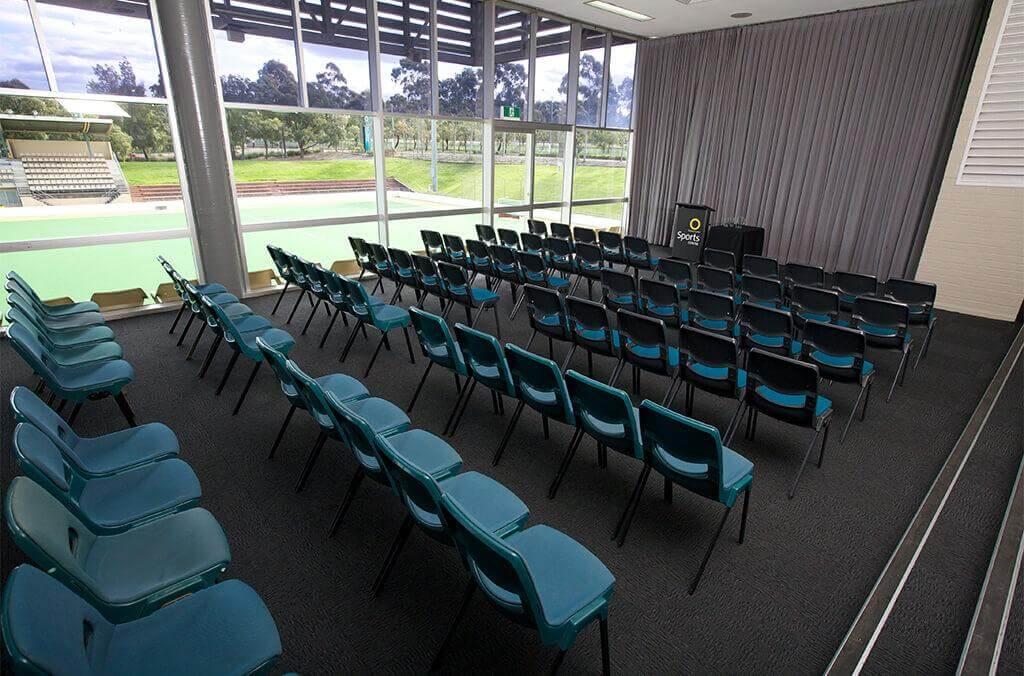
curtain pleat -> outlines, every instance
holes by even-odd
[[[630,209],[630,232],[667,246],[676,202],[704,203],[717,209],[716,222],[737,221],[766,228],[766,254],[784,261],[798,261],[887,277],[911,275],[921,252],[936,193],[936,183],[945,165],[987,0],[913,0],[896,4],[773,23],[687,35],[641,43],[638,54],[637,110]]]

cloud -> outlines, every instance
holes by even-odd
[[[0,43],[9,47],[0,50],[0,80],[19,79],[33,89],[49,89],[27,7],[23,2],[8,2],[0,5]]]

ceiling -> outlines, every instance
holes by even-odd
[[[653,20],[641,22],[586,5],[582,0],[519,0],[519,4],[524,4],[598,26],[642,36],[659,37],[791,18],[898,2],[903,0],[606,0],[613,4],[651,16]],[[751,12],[751,17],[736,19],[729,15],[738,12]]]

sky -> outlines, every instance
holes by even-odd
[[[9,47],[0,50],[0,80],[19,79],[34,89],[48,89],[47,83],[40,55],[36,46],[34,32],[32,28],[26,4],[20,0],[0,2],[0,43]],[[17,44],[19,48],[9,48]]]

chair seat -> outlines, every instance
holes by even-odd
[[[425,430],[419,429],[413,429],[387,437],[388,444],[398,456],[439,481],[451,476],[460,470],[462,463],[461,457],[449,444],[439,437]]]
[[[762,397],[773,404],[784,408],[797,409],[802,409],[806,400],[806,395],[798,394],[786,394],[773,389],[767,386],[763,385],[757,387],[755,391]],[[816,401],[816,405],[814,414],[816,418],[821,416],[831,409],[833,403],[827,398],[818,394]]]
[[[854,366],[855,358],[851,355],[833,355],[819,350],[810,353],[810,357],[815,361],[826,366],[841,369],[850,369]],[[872,372],[875,366],[870,362],[864,359],[862,366],[860,375],[865,376]]]
[[[107,393],[116,394],[134,379],[134,370],[130,363],[120,358],[107,361],[70,366],[53,368],[54,382],[48,384],[65,398],[80,401],[90,394]]]
[[[500,294],[485,288],[473,287],[471,289],[472,301],[475,306],[487,306],[495,304],[500,300]]]
[[[722,446],[722,484],[719,490],[719,501],[728,506],[732,506],[738,493],[751,483],[753,478],[753,463],[743,456],[729,448]],[[707,464],[690,462],[663,451],[660,446],[654,444],[654,451],[659,469],[662,473],[675,474],[682,479],[707,479],[709,468]]]
[[[123,356],[123,349],[116,341],[106,341],[104,342],[53,349],[49,354],[59,366],[76,366],[98,362],[119,359]]]
[[[479,472],[469,471],[448,478],[440,482],[441,490],[458,501],[459,505],[480,525],[491,532],[501,536],[520,530],[529,518],[529,508],[513,493],[499,482]]]
[[[563,289],[569,286],[570,280],[560,277],[548,275],[546,281],[548,287],[557,290]]]
[[[421,341],[421,345],[426,352],[428,358],[433,361],[446,368],[452,369],[461,375],[467,375],[467,369],[460,345],[456,342],[452,343],[454,350],[454,357],[449,352],[446,344],[428,344]]]
[[[599,329],[585,329],[577,328],[576,331],[580,337],[588,341],[595,342],[602,342],[607,341],[609,330]],[[611,341],[614,351],[618,352],[620,345],[620,336],[617,330],[612,329],[610,332]]]
[[[71,315],[86,313],[99,313],[100,309],[99,305],[92,301],[80,301],[59,305],[54,305],[44,304],[40,309],[42,314],[51,317],[65,317]]]
[[[701,377],[708,380],[719,380],[724,381],[728,379],[729,373],[728,367],[715,367],[695,362],[688,364],[688,368],[696,374]],[[747,377],[747,372],[743,369],[736,369],[736,387],[741,389],[746,387]]]
[[[273,327],[273,325],[269,320],[259,315],[251,314],[232,322],[233,328],[240,333],[244,333],[265,330]]]
[[[226,306],[240,303],[240,299],[235,295],[230,293],[225,290],[224,291],[202,294],[213,303],[222,306]]]
[[[747,340],[758,346],[770,349],[782,349],[785,344],[785,337],[752,333],[746,336]],[[790,340],[790,354],[799,354],[801,350],[801,345],[800,341]]]
[[[556,628],[565,624],[597,601],[609,595],[614,586],[615,578],[599,559],[582,545],[563,533],[545,525],[538,525],[509,535],[504,542],[519,553],[536,589],[545,621]]]
[[[643,452],[639,437],[633,438],[627,435],[628,431],[625,424],[606,420],[596,417],[586,410],[578,410],[577,418],[583,428],[600,443],[638,458],[642,458]],[[639,430],[639,412],[636,407],[632,407],[633,423],[633,430]]]
[[[396,328],[400,328],[409,325],[410,320],[408,311],[404,308],[393,305],[382,305],[375,308],[373,314],[373,325],[382,331],[386,331]]]
[[[225,313],[231,320],[239,320],[254,315],[252,309],[248,306],[242,303],[234,302],[222,306]]]
[[[641,358],[654,360],[662,357],[663,349],[667,354],[668,368],[676,368],[679,364],[679,352],[678,348],[670,346],[646,345],[628,345],[626,349]]]
[[[243,341],[243,349],[251,359],[258,361],[262,361],[262,354],[255,342],[257,337],[261,338],[267,344],[286,355],[291,351],[295,344],[294,338],[288,332],[275,328],[270,328],[264,331],[254,331],[240,334]]]
[[[101,326],[105,325],[105,321],[102,315],[98,312],[82,312],[82,313],[54,316],[50,316],[40,313],[38,318],[42,324],[51,330],[58,331],[94,326]]]
[[[230,560],[230,550],[223,530],[211,513],[199,507],[167,516],[121,533],[97,539],[82,563],[84,571],[90,577],[89,586],[98,599],[110,605],[134,604],[194,577],[211,575],[211,583]]]
[[[109,326],[103,325],[101,326],[92,326],[47,333],[47,339],[54,345],[58,347],[70,347],[115,340],[115,336],[113,331]]]
[[[103,530],[116,530],[134,523],[148,520],[158,515],[181,510],[196,505],[201,494],[199,481],[191,467],[182,460],[174,458],[146,465],[106,477],[95,478],[86,483],[78,500],[79,507],[86,520]]]
[[[226,287],[219,283],[208,283],[206,284],[200,284],[196,285],[196,289],[201,293],[208,295],[210,294],[223,293],[227,292]]]
[[[64,446],[62,449],[66,457],[84,474],[92,476],[103,476],[112,474],[167,458],[177,456],[179,452],[179,443],[173,431],[163,423],[148,423],[99,437],[81,438],[75,446],[70,448]]]
[[[830,323],[833,318],[830,314],[805,311],[795,313],[795,317],[803,321],[814,321],[824,323]]]
[[[355,414],[367,421],[374,433],[388,435],[408,429],[410,425],[410,420],[403,410],[386,399],[371,397],[354,401],[346,405]]]

